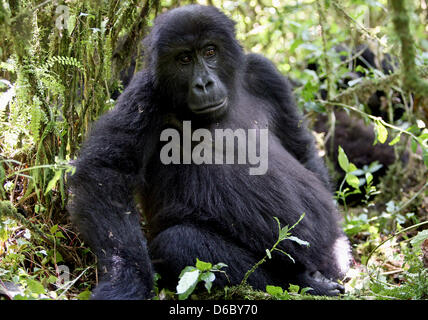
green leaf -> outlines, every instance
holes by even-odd
[[[61,172],[61,170],[57,170],[59,171],[56,171],[54,176],[49,182],[45,192],[44,195],[47,195],[55,186],[57,182],[61,177],[62,170]]]
[[[213,282],[215,279],[216,278],[214,273],[209,271],[210,272],[205,272],[202,274],[201,275],[200,280],[207,282],[207,281],[209,282]]]
[[[58,228],[58,225],[53,225],[50,229],[50,233],[53,234],[55,234]]]
[[[210,281],[206,282],[205,283],[204,285],[208,292],[209,294],[212,286],[212,282],[208,282]]]
[[[52,275],[50,276],[49,276],[48,280],[47,278],[48,283],[52,284],[57,282],[58,280],[58,278]]]
[[[91,296],[91,292],[90,291],[86,289],[86,290],[80,293],[77,297],[78,300],[89,300]]]
[[[355,175],[359,175],[354,172],[357,172],[359,172],[357,171],[361,169],[358,169],[353,163],[349,163],[348,169],[348,173],[351,173]]]
[[[26,283],[28,288],[32,293],[41,294],[45,293],[45,289],[42,284],[38,281],[31,279],[27,279]]]
[[[354,188],[357,189],[359,188],[360,181],[359,180],[355,175],[348,173],[347,173],[345,177],[347,183]]]
[[[411,149],[413,153],[416,153],[418,145],[418,142],[415,140],[411,140]]]
[[[364,170],[360,169],[355,169],[357,170],[350,171],[350,173],[356,176],[360,176],[364,174],[365,172]]]
[[[304,287],[306,288],[302,288],[300,293],[303,295],[307,292],[311,290],[314,290],[310,287]]]
[[[386,140],[388,135],[388,131],[387,130],[380,121],[376,121],[375,124],[375,126],[377,138],[382,144],[385,143]]]
[[[281,225],[279,219],[278,218],[274,216],[273,219],[277,222],[279,230],[281,229]]]
[[[200,279],[205,282],[205,288],[208,290],[209,294],[212,286],[212,284],[215,279],[216,278],[214,273],[212,272],[206,272],[201,275]]]
[[[380,164],[377,160],[373,162],[369,165],[368,170],[371,173],[373,173],[379,170],[383,167],[383,164]]]
[[[197,258],[196,264],[196,268],[201,271],[203,272],[204,271],[208,271],[212,269],[212,264],[210,263],[205,262],[201,261],[198,259]]]
[[[300,287],[297,285],[290,284],[289,287],[288,291],[290,292],[297,293],[299,292]]]
[[[422,133],[418,138],[421,142],[422,140],[422,145],[424,141],[427,140],[428,140],[428,133]]]
[[[267,257],[268,255],[269,260],[270,259],[272,258],[271,253],[269,249],[267,249],[265,250]]]
[[[190,272],[196,270],[197,270],[197,268],[193,266],[186,266],[181,272],[179,276],[180,279],[186,272]]]
[[[340,145],[338,148],[338,161],[341,168],[346,172],[348,172],[349,168],[349,161],[344,151]]]
[[[295,51],[297,47],[301,45],[304,42],[300,39],[297,39],[293,41],[290,46],[288,50],[291,55],[294,51]]]
[[[267,285],[266,288],[266,292],[271,295],[275,296],[279,296],[283,294],[283,289],[281,287],[277,286]]]
[[[373,180],[373,176],[370,172],[366,172],[365,175],[367,185],[369,185]]]
[[[396,144],[400,141],[401,137],[401,133],[397,135],[393,140],[389,142],[389,145],[392,146]]]
[[[57,264],[61,262],[64,262],[64,260],[61,254],[57,251],[56,252],[56,256],[55,254],[56,258],[56,262]]]
[[[51,259],[52,263],[56,264],[64,261],[62,255],[57,251],[56,250],[54,255],[54,250],[52,249],[53,250],[49,250],[49,256]]]
[[[291,255],[280,249],[276,248],[274,250],[278,251],[285,255],[294,263],[295,263],[295,261]]]
[[[280,229],[279,235],[278,237],[279,241],[283,241],[283,240],[287,239],[290,234],[289,232],[289,228],[288,225]]]
[[[418,234],[411,239],[410,243],[411,243],[413,247],[419,248],[421,246],[422,242],[428,239],[428,230],[425,230],[418,232]]]
[[[222,262],[218,263],[212,267],[212,270],[220,270],[222,268],[227,267],[229,266],[224,263],[220,263]]]
[[[288,240],[291,240],[298,243],[299,244],[304,246],[308,246],[309,248],[310,244],[310,243],[294,236],[290,236],[289,235]]]
[[[61,231],[57,232],[55,234],[56,239],[57,238],[62,238],[66,239],[66,238]]]
[[[348,82],[348,86],[351,87],[355,85],[360,82],[362,82],[364,78],[358,78],[353,80],[352,80]]]
[[[194,290],[198,282],[200,273],[200,270],[196,269],[196,270],[185,272],[180,279],[178,284],[176,288],[176,292],[179,296],[179,299],[182,300],[187,299],[187,298]]]

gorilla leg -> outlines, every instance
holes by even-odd
[[[176,225],[158,234],[149,245],[149,249],[154,267],[162,276],[162,285],[173,288],[178,282],[178,277],[180,273],[186,266],[195,265],[195,258],[215,264],[221,261],[229,266],[223,270],[227,273],[227,278],[222,274],[217,274],[215,282],[220,286],[239,284],[247,271],[251,269],[263,256],[257,257],[252,256],[250,252],[237,246],[215,234],[192,225]],[[301,288],[312,287],[311,294],[333,296],[344,292],[344,287],[334,281],[327,278],[318,271],[305,271],[290,279],[287,283],[298,284]],[[288,269],[286,265],[280,270],[275,267],[277,273],[275,278],[268,273],[270,261],[267,261],[265,265],[260,266],[248,279],[248,283],[256,289],[265,290],[266,285],[280,285],[287,288],[287,284],[284,280],[289,272],[294,272],[296,268],[292,263]]]
[[[239,284],[242,280],[246,272],[252,268],[263,255],[259,257],[253,257],[249,251],[234,245],[232,241],[223,238],[216,234],[190,224],[183,224],[174,226],[165,230],[156,236],[149,245],[149,249],[155,270],[162,275],[163,284],[170,287],[174,287],[177,283],[179,274],[186,266],[195,265],[196,258],[203,261],[215,264],[221,262],[225,263],[228,267],[223,270],[227,273],[227,278],[222,274],[216,274],[216,284],[222,286]],[[273,283],[273,282],[261,265],[248,280],[249,284],[258,289],[264,290],[267,284]]]

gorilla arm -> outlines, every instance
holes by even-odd
[[[265,99],[269,100],[274,107],[270,113],[272,114],[271,120],[273,124],[273,129],[275,134],[280,140],[285,149],[291,154],[308,169],[315,173],[328,189],[330,189],[330,184],[327,170],[322,160],[317,154],[317,150],[315,146],[314,138],[306,126],[303,118],[298,112],[292,92],[290,83],[285,77],[281,75],[272,62],[262,56],[254,54],[248,54],[246,60],[246,70],[249,87],[249,92],[253,92]]]
[[[72,200],[69,209],[73,221],[77,226],[83,237],[97,256],[101,281],[94,292],[93,298],[109,299],[148,298],[152,284],[152,268],[148,255],[146,241],[140,228],[139,215],[135,207],[133,196],[138,173],[144,164],[142,144],[149,129],[150,110],[145,105],[145,97],[150,95],[147,76],[141,73],[139,81],[135,81],[121,96],[115,108],[98,120],[76,163],[76,173],[68,178],[72,194]],[[135,86],[140,86],[136,91]]]

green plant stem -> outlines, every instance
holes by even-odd
[[[342,189],[346,180],[346,173],[345,176],[343,179],[339,188],[339,192],[340,196],[341,197],[344,204],[345,216],[345,221],[348,222],[348,210],[346,202],[346,197]]]
[[[362,111],[355,107],[341,103],[337,102],[333,102],[329,101],[329,102],[322,100],[315,100],[318,102],[323,103],[327,103],[342,107],[346,109],[354,111],[368,117],[369,118],[375,121],[379,122],[386,127],[388,127],[395,130],[408,135],[414,139],[420,144],[421,144],[419,138],[412,133],[394,125],[390,124],[382,119],[382,117],[379,117],[368,114],[363,111]]]
[[[246,284],[249,277],[259,266],[265,262],[268,257],[268,256],[267,252],[264,257],[259,261],[245,274],[243,279],[241,282],[240,286],[244,285]],[[278,221],[279,234],[278,232],[278,239],[271,249],[269,251],[270,255],[273,251],[277,250],[285,254],[290,257],[287,253],[281,250],[276,248],[279,244],[281,242],[287,239],[287,236],[286,238],[282,238],[279,236],[281,232],[281,228]],[[288,229],[288,231],[292,230],[303,218],[305,215],[305,213],[303,213],[298,220],[292,227]]]
[[[42,165],[34,166],[27,168],[22,169],[15,171],[7,176],[6,176],[5,180],[9,179],[10,178],[15,175],[18,175],[22,173],[27,171],[36,170],[44,168],[47,168],[59,170],[66,170],[70,167],[66,165],[60,165],[56,164],[52,165],[50,164],[46,164],[48,165]]]

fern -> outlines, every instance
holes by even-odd
[[[34,98],[33,96],[33,103],[30,110],[31,121],[30,122],[30,128],[34,141],[37,142],[39,141],[40,133],[40,126],[43,115],[43,111],[41,109],[41,103],[39,99],[35,96]]]
[[[77,59],[73,57],[63,56],[51,56],[46,63],[46,65],[52,68],[55,63],[58,63],[62,65],[71,66],[75,67],[81,71],[84,72],[84,69],[82,65]]]

